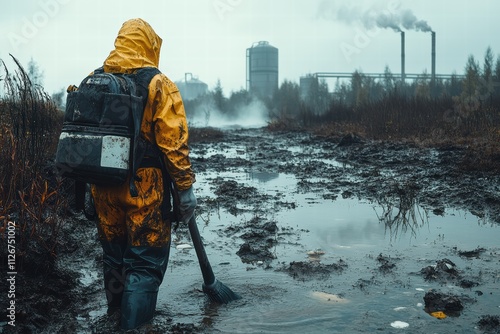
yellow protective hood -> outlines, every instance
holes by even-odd
[[[126,73],[131,72],[135,69],[145,67],[158,67],[159,63],[160,51],[162,40],[155,32],[151,26],[144,20],[139,18],[126,21],[122,26],[115,41],[115,49],[111,51],[109,55],[103,64],[105,72],[120,73]]]

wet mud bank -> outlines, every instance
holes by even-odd
[[[466,209],[476,216],[500,223],[500,205],[498,175],[481,172],[467,172],[462,169],[466,153],[465,149],[458,146],[449,146],[436,149],[419,147],[413,144],[370,141],[353,135],[336,138],[326,138],[298,133],[268,133],[263,130],[226,132],[220,142],[209,142],[193,144],[199,157],[193,160],[196,168],[201,172],[211,169],[222,171],[240,168],[263,173],[287,173],[295,175],[302,191],[322,192],[322,197],[334,199],[339,196],[346,197],[356,197],[390,203],[395,201],[412,203],[416,201],[425,208],[437,214],[444,214],[448,208],[458,207]],[[229,185],[230,191],[236,195],[244,193]],[[225,154],[233,151],[233,157]],[[229,193],[225,198],[231,200]],[[224,193],[224,187],[218,191]]]
[[[264,130],[225,131],[223,140],[199,142],[193,145],[193,163],[200,172],[210,176],[204,179],[213,195],[201,199],[200,213],[224,210],[235,216],[251,217],[217,229],[218,236],[234,245],[235,253],[250,271],[259,270],[287,275],[295,282],[305,282],[309,289],[321,288],[332,292],[332,282],[339,280],[349,289],[334,289],[328,300],[347,299],[354,289],[363,295],[380,293],[380,288],[392,284],[417,293],[418,323],[427,317],[451,322],[422,329],[422,333],[441,328],[456,332],[500,332],[500,328],[495,325],[500,313],[500,304],[493,302],[491,306],[480,306],[483,296],[493,299],[500,297],[496,285],[500,278],[500,256],[498,247],[482,247],[481,240],[446,247],[435,245],[435,255],[425,257],[417,251],[414,256],[395,249],[396,255],[387,252],[364,254],[370,260],[368,267],[361,268],[357,263],[357,259],[344,252],[345,256],[329,257],[324,251],[312,248],[302,236],[309,234],[308,225],[290,226],[272,214],[281,211],[292,212],[307,203],[318,201],[333,202],[346,199],[360,200],[376,204],[379,208],[377,219],[388,231],[411,235],[428,222],[428,216],[442,217],[461,209],[482,224],[497,226],[500,222],[500,177],[493,173],[466,171],[463,165],[466,150],[459,147],[426,148],[406,143],[394,143],[370,141],[353,135],[335,138],[328,138],[300,133],[271,133]],[[297,181],[292,191],[286,188],[261,191],[247,182],[248,178],[264,183],[283,175],[292,175]],[[276,249],[283,245],[294,245],[305,250],[305,255],[289,261],[283,261]],[[331,332],[364,332],[371,327],[360,324],[350,328],[340,328]],[[233,175],[243,171],[247,175],[247,179],[239,179]],[[461,315],[476,307],[477,311],[467,318]],[[456,264],[447,257],[460,260],[460,265]],[[412,324],[414,333],[420,331]],[[327,326],[317,332],[326,332]],[[329,214],[336,215],[333,208]]]
[[[335,138],[292,132],[269,132],[264,129],[224,130],[191,144],[193,165],[197,174],[196,194],[198,198],[197,221],[216,274],[222,281],[243,296],[242,300],[223,306],[209,304],[200,290],[201,280],[198,264],[185,226],[180,226],[173,236],[172,253],[166,278],[159,295],[157,316],[145,333],[356,333],[380,332],[396,333],[406,328],[413,333],[445,332],[462,333],[500,333],[499,317],[500,313],[500,247],[495,242],[469,233],[452,235],[454,220],[474,230],[488,228],[483,234],[500,234],[500,177],[492,173],[465,171],[461,165],[466,151],[460,147],[426,148],[406,143],[374,142],[352,135]],[[41,307],[32,311],[48,318],[37,325],[21,323],[16,332],[37,333],[118,333],[116,322],[106,317],[104,295],[101,289],[99,248],[93,225],[81,217],[71,222],[77,249],[62,255],[58,266],[72,272],[76,282],[61,303],[47,299],[55,316],[44,315]],[[361,207],[370,209],[360,218]],[[423,238],[421,230],[433,231]],[[450,220],[450,229],[441,221]],[[55,294],[48,288],[47,295]]]

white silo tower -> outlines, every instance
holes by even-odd
[[[278,59],[278,49],[272,46],[266,41],[255,42],[246,52],[247,62],[247,90],[259,96],[266,97],[270,97],[278,87],[278,76],[279,72]]]

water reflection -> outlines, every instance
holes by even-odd
[[[340,187],[327,190],[323,193],[317,188],[326,180],[318,179],[308,180],[316,186],[297,192],[299,180],[292,174],[241,169],[214,173],[201,173],[197,175],[197,191],[203,204],[198,212],[205,221],[205,226],[238,222],[246,217],[239,214],[237,219],[229,209],[220,205],[219,199],[213,197],[213,186],[218,184],[217,178],[234,180],[241,186],[254,187],[261,194],[269,196],[265,201],[258,201],[251,204],[245,212],[251,216],[252,212],[257,213],[257,208],[250,206],[257,205],[267,218],[276,220],[281,228],[292,228],[296,230],[296,238],[300,239],[300,243],[308,245],[307,250],[319,248],[326,250],[333,248],[347,252],[347,249],[361,249],[386,245],[388,241],[395,247],[397,239],[405,244],[408,240],[422,244],[430,240],[463,240],[472,243],[462,242],[464,247],[477,247],[469,237],[472,233],[476,238],[495,244],[492,234],[486,229],[478,229],[478,226],[487,227],[477,216],[468,212],[447,208],[446,213],[442,210],[422,208],[420,200],[422,194],[419,185],[413,182],[397,182],[377,190],[379,197],[372,197],[369,201],[361,199],[353,194],[349,196],[340,196],[338,192]],[[277,257],[283,257],[287,251],[278,251]],[[499,227],[493,224],[490,228]],[[332,194],[336,196],[325,196]]]
[[[256,180],[260,182],[265,183],[277,178],[281,175],[279,173],[271,172],[252,171],[248,173],[250,180]]]
[[[447,209],[446,214],[428,212],[420,206],[421,191],[415,184],[407,183],[396,184],[376,190],[383,196],[369,201],[356,198],[354,194],[343,196],[331,189],[336,196],[324,197],[318,187],[312,187],[306,191],[297,191],[297,177],[288,174],[248,172],[242,168],[237,171],[226,171],[218,173],[201,173],[198,179],[201,206],[207,208],[201,215],[206,219],[203,234],[204,241],[218,275],[232,288],[244,295],[243,300],[221,306],[204,303],[198,290],[200,280],[199,269],[192,250],[189,254],[175,251],[176,269],[169,272],[168,289],[161,289],[160,300],[176,306],[171,317],[176,321],[175,332],[264,333],[314,333],[373,332],[389,328],[396,315],[384,312],[398,306],[406,306],[398,315],[415,327],[422,325],[422,331],[445,332],[450,322],[430,322],[422,320],[423,306],[410,306],[423,302],[423,294],[414,291],[413,286],[429,288],[430,283],[416,277],[408,278],[408,283],[402,283],[397,274],[418,271],[446,246],[450,249],[458,245],[463,250],[477,249],[478,240],[485,249],[498,247],[498,226],[493,229],[477,224],[477,218],[461,211]],[[236,217],[227,207],[219,206],[219,199],[213,195],[213,186],[221,184],[218,177],[228,180],[235,180],[241,189],[256,188],[260,194],[272,195],[257,204],[262,211],[250,210]],[[327,280],[316,279],[309,281],[295,280],[275,269],[287,263],[303,263],[308,268],[316,268],[307,261],[320,259],[322,265],[337,264],[340,258],[350,265],[342,274],[332,273]],[[269,250],[277,259],[269,267],[243,262],[236,254],[242,243],[270,240],[261,233],[268,222],[275,222],[277,233]],[[311,292],[317,290],[332,294],[346,294],[351,303],[346,306],[322,302],[310,297]],[[498,303],[485,294],[480,301],[485,309]],[[396,270],[389,256],[375,257],[389,251],[398,255]],[[474,266],[481,272],[479,259],[467,260],[467,265]],[[298,203],[292,208],[284,209],[283,202]],[[496,281],[480,288],[494,290]],[[412,247],[408,247],[407,238],[412,239]],[[322,179],[309,180],[319,185]],[[388,235],[392,238],[388,251]],[[191,288],[190,293],[185,293],[186,286]]]
[[[384,223],[386,231],[388,230],[391,238],[396,238],[400,233],[405,234],[410,232],[412,237],[416,237],[417,230],[425,225],[429,225],[429,217],[428,212],[419,205],[417,197],[418,191],[414,185],[406,185],[402,186],[397,184],[394,191],[392,192],[392,196],[379,198],[377,202],[382,210],[382,214],[376,213],[380,222]]]

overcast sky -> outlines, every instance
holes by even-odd
[[[219,78],[226,94],[246,87],[246,49],[259,41],[266,41],[279,49],[279,80],[299,81],[300,76],[316,72],[383,72],[386,65],[395,73],[400,73],[401,67],[400,35],[393,30],[399,27],[406,31],[406,73],[420,73],[431,70],[431,34],[416,30],[426,26],[435,31],[437,36],[436,69],[437,74],[462,73],[469,55],[473,54],[481,63],[487,47],[491,46],[495,55],[500,54],[500,19],[500,0],[382,0],[378,1],[328,0],[204,0],[160,1],[46,0],[36,1],[21,0],[4,2],[0,12],[0,56],[11,70],[15,68],[9,57],[9,52],[26,65],[32,57],[43,71],[46,91],[51,94],[71,84],[78,84],[85,75],[100,66],[113,47],[114,39],[123,22],[131,18],[139,17],[149,22],[163,41],[159,68],[174,81],[182,80],[186,72],[192,73],[213,88]]]

